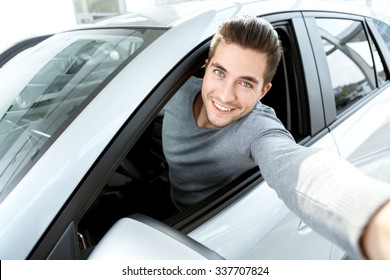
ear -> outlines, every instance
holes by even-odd
[[[267,93],[270,89],[271,89],[272,85],[273,84],[269,83],[265,85],[264,85],[260,93],[259,100],[261,100]]]

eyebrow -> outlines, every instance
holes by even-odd
[[[241,76],[240,79],[242,79],[252,82],[256,84],[260,84],[260,81],[254,77],[252,76]],[[218,63],[211,63],[211,66],[217,68],[218,68],[227,73],[229,73],[226,68],[221,65]]]

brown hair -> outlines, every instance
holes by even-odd
[[[236,44],[242,47],[251,49],[267,55],[267,64],[264,79],[264,85],[270,82],[275,74],[283,52],[282,46],[277,33],[269,22],[264,19],[253,16],[246,15],[244,16],[236,16],[224,22],[219,28],[212,40],[208,55],[209,61],[214,56],[217,46],[222,40],[223,42]]]

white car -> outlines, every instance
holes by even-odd
[[[340,259],[348,257],[342,250],[313,231],[284,205],[272,189],[267,186],[257,168],[250,170],[198,205],[182,212],[170,212],[164,206],[169,183],[160,136],[163,117],[160,113],[165,104],[190,77],[200,75],[213,33],[226,18],[239,14],[256,14],[269,20],[279,33],[285,52],[271,90],[262,101],[275,108],[278,116],[300,144],[320,147],[338,153],[371,176],[390,183],[390,54],[390,27],[387,19],[365,8],[325,2],[287,1],[275,5],[274,1],[192,1],[171,6],[163,6],[143,12],[126,14],[91,25],[53,35],[9,60],[0,70],[0,259]]]

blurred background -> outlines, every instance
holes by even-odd
[[[88,23],[102,18],[127,12],[131,12],[150,7],[173,3],[188,2],[192,0],[89,0],[0,0],[0,54],[7,48],[20,40],[34,36],[51,33],[74,27],[77,25]],[[386,0],[332,0],[336,2],[349,2],[358,5],[371,7],[386,13],[390,13],[390,1]],[[296,0],[299,2],[305,0]]]

